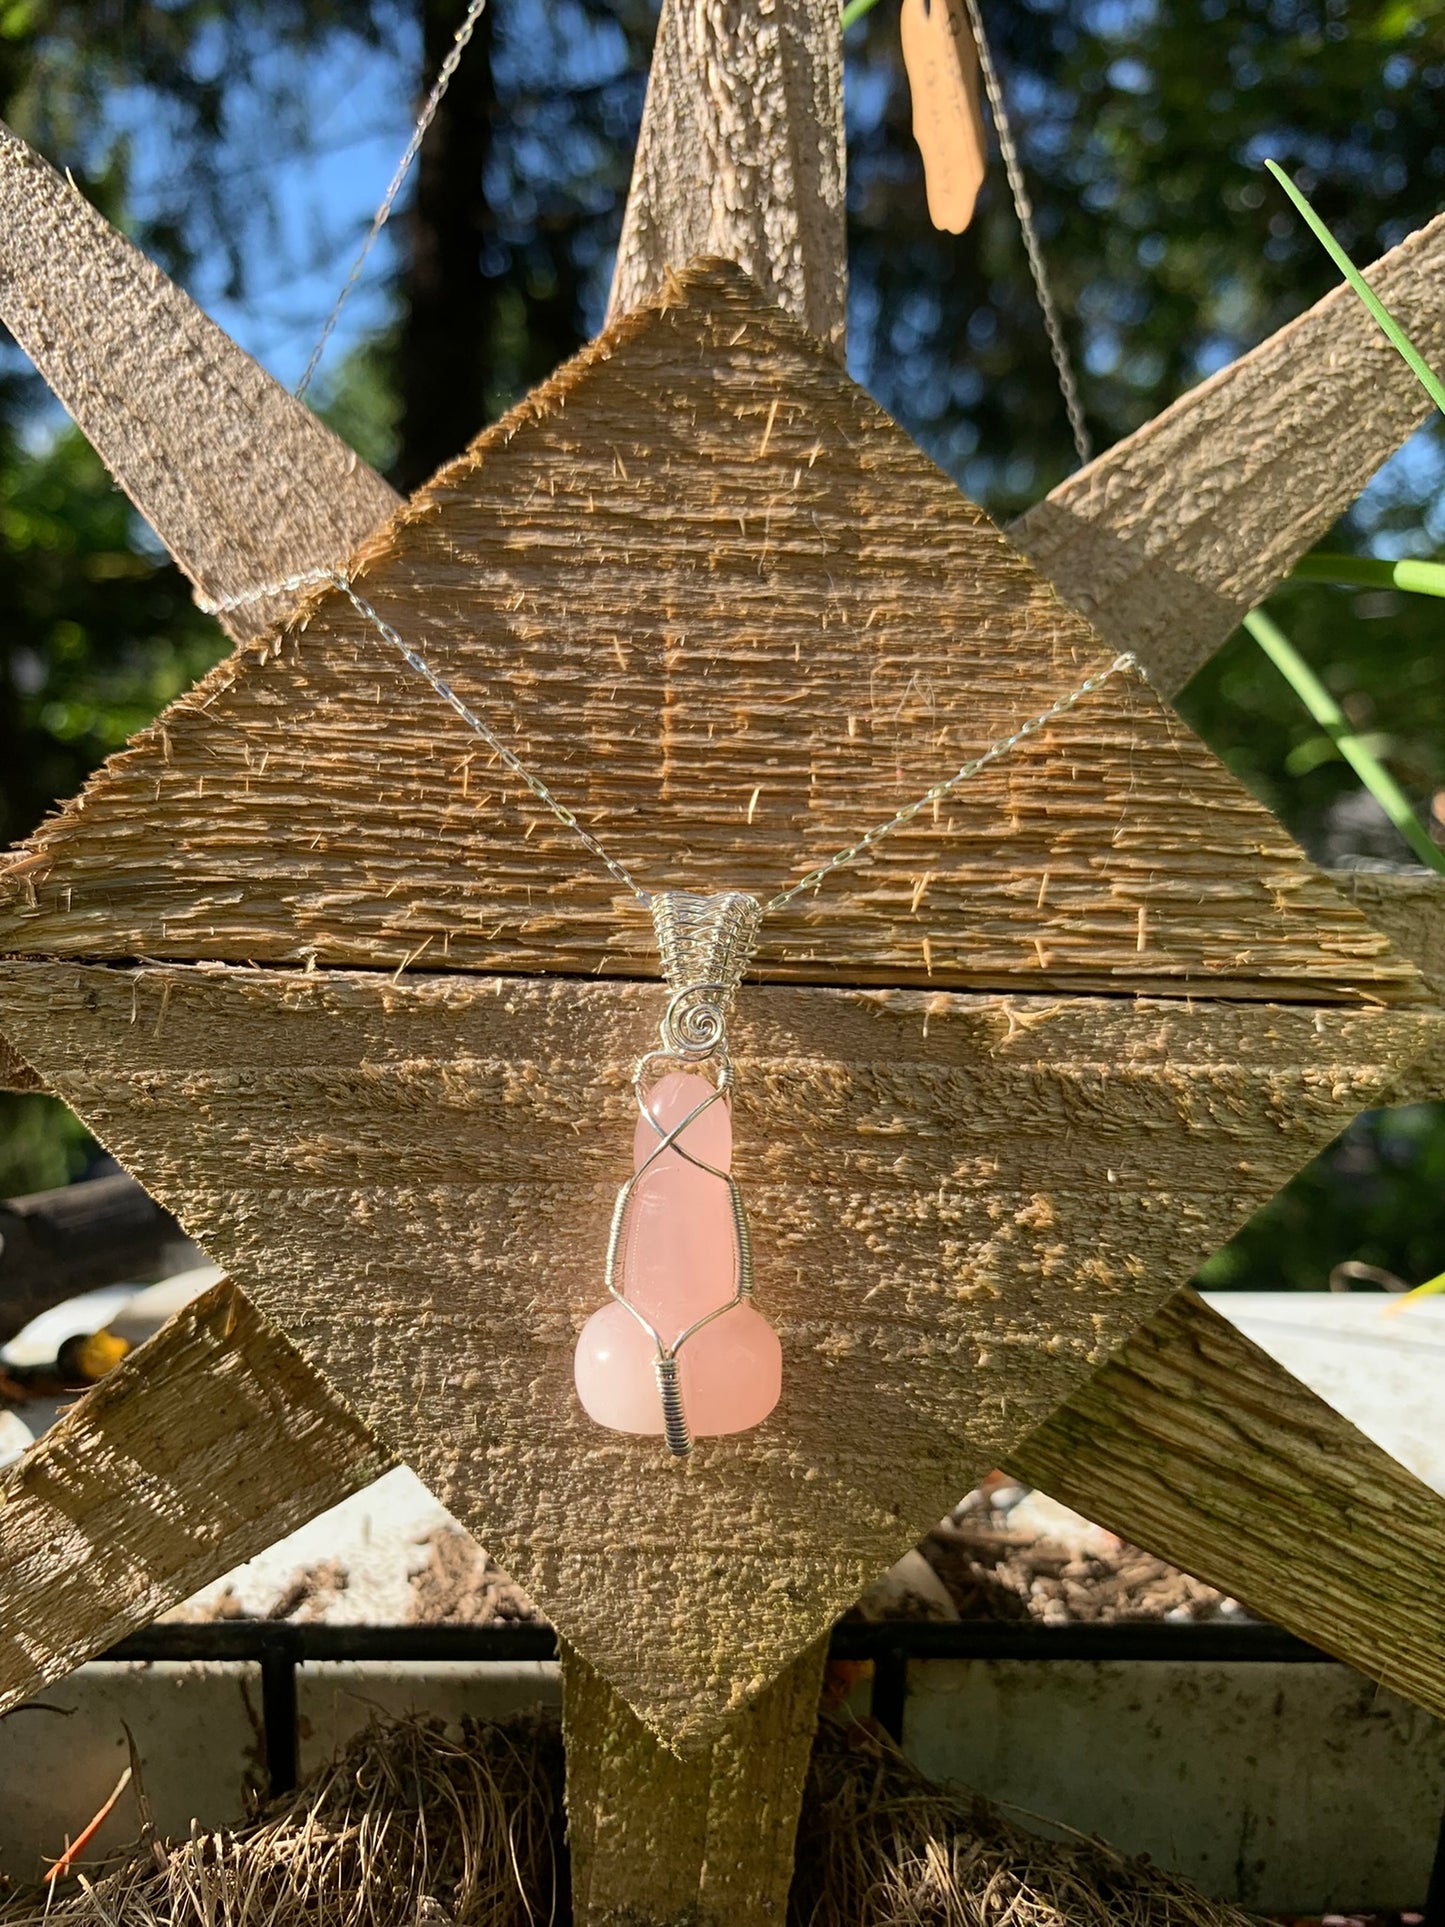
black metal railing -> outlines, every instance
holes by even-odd
[[[1250,1663],[1336,1663],[1331,1656],[1275,1626],[1251,1621],[1166,1622],[1152,1621],[1053,1625],[1024,1621],[838,1623],[829,1638],[830,1658],[873,1661],[870,1714],[897,1741],[902,1735],[910,1664],[929,1660]],[[121,1641],[99,1657],[109,1660],[247,1662],[259,1667],[265,1765],[272,1793],[289,1791],[299,1780],[297,1670],[306,1664],[361,1661],[412,1664],[464,1661],[479,1665],[555,1660],[557,1637],[547,1625],[338,1626],[242,1621],[156,1624]],[[1445,1831],[1442,1824],[1421,1927],[1445,1927]]]
[[[233,1620],[158,1624],[125,1638],[101,1656],[107,1660],[245,1662],[260,1668],[262,1735],[271,1792],[290,1791],[298,1775],[297,1669],[309,1663],[343,1662],[512,1664],[556,1659],[558,1642],[550,1626],[535,1624],[396,1626],[299,1625],[283,1622]],[[886,1733],[901,1739],[910,1663],[939,1659],[1120,1662],[1194,1661],[1214,1662],[1330,1663],[1330,1655],[1271,1625],[1246,1621],[1172,1622],[1150,1621],[1055,1625],[1027,1621],[841,1622],[831,1631],[830,1658],[873,1662],[870,1711]]]

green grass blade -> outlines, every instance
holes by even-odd
[[[1279,165],[1270,159],[1264,165],[1284,189],[1299,212],[1337,267],[1364,304],[1379,327],[1409,366],[1437,408],[1445,414],[1445,385],[1426,363],[1303,194]]]
[[[842,28],[845,33],[857,20],[864,17],[877,4],[877,0],[848,0],[848,4],[844,6],[842,16]]]
[[[1437,1295],[1445,1291],[1445,1273],[1441,1273],[1400,1296],[1389,1300],[1386,1309],[1392,1314],[1397,1312],[1412,1301],[1426,1296]]]
[[[1337,585],[1392,589],[1445,598],[1445,563],[1420,559],[1389,560],[1334,554],[1315,554],[1302,557],[1292,572],[1293,579],[1325,582]]]
[[[1257,609],[1244,618],[1244,627],[1295,691],[1316,722],[1322,727],[1422,863],[1445,875],[1445,852],[1430,838],[1398,784],[1351,727],[1339,705],[1278,625],[1263,610]]]

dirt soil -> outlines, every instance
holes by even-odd
[[[1165,1562],[996,1475],[927,1536],[919,1548],[951,1598],[961,1619],[1036,1620],[1051,1624],[1167,1619],[1196,1620],[1241,1616],[1236,1602]]]
[[[1242,1616],[1234,1601],[1164,1562],[1003,1479],[995,1478],[971,1496],[924,1540],[919,1549],[959,1618],[1063,1623],[1172,1619],[1195,1620]],[[412,1620],[419,1623],[514,1623],[539,1617],[528,1599],[464,1532],[442,1527],[427,1540],[427,1564],[412,1577]],[[872,1618],[951,1616],[941,1599],[933,1611],[907,1583],[894,1589],[880,1588]]]
[[[1034,1620],[1050,1624],[1243,1616],[1235,1602],[1150,1554],[1126,1543],[1051,1501],[995,1473],[865,1596],[858,1611],[868,1619]],[[411,1555],[404,1612],[386,1614],[412,1624],[518,1624],[542,1619],[527,1595],[500,1570],[470,1536],[455,1526],[443,1525],[412,1541],[422,1556]],[[366,1598],[354,1597],[344,1559],[328,1558],[296,1569],[268,1602],[244,1605],[228,1587],[212,1600],[188,1602],[165,1616],[190,1621],[255,1616],[298,1623],[362,1623],[375,1614]]]
[[[959,1618],[1063,1623],[1172,1619],[1194,1620],[1240,1616],[1234,1601],[1158,1559],[1000,1477],[985,1484],[924,1539],[919,1549]],[[412,1577],[412,1620],[423,1623],[514,1623],[538,1617],[525,1594],[505,1577],[466,1534],[444,1527],[429,1538],[427,1565]],[[944,1600],[921,1599],[917,1586],[906,1583],[876,1589],[869,1618],[950,1617]]]
[[[469,1535],[455,1528],[441,1527],[426,1540],[427,1564],[411,1575],[412,1605],[408,1618],[414,1624],[484,1624],[535,1621],[541,1617],[528,1597],[490,1559]]]

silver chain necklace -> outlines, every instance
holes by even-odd
[[[582,1390],[582,1349],[593,1326],[615,1306],[624,1312],[624,1327],[640,1333],[657,1396],[655,1415],[669,1452],[680,1459],[691,1453],[694,1434],[680,1355],[687,1345],[689,1363],[699,1356],[696,1341],[739,1307],[750,1307],[753,1285],[752,1241],[743,1197],[729,1169],[682,1142],[685,1134],[718,1104],[727,1108],[734,1077],[727,1036],[728,1012],[757,948],[763,921],[859,858],[985,768],[1057,720],[1118,673],[1139,667],[1133,655],[1124,652],[905,806],[766,901],[738,890],[703,895],[677,890],[649,891],[536,772],[529,767],[339,571],[316,569],[222,601],[200,601],[207,613],[221,614],[282,594],[328,584],[342,593],[371,628],[446,702],[524,787],[651,916],[669,998],[659,1025],[660,1042],[634,1066],[633,1089],[640,1120],[637,1166],[617,1194],[603,1272],[610,1305],[594,1316],[579,1341],[578,1385]],[[668,1327],[628,1294],[638,1200],[671,1180],[686,1166],[721,1186],[732,1245],[732,1294]],[[678,1072],[695,1080],[700,1093],[670,1125],[659,1119],[650,1100],[662,1079]],[[630,1422],[613,1429],[642,1429]]]
[[[536,773],[529,769],[492,729],[339,571],[313,569],[223,600],[196,599],[202,612],[219,616],[288,593],[331,585],[345,595],[359,614],[470,728],[523,785],[643,907],[650,909],[661,893],[649,892]],[[771,915],[862,856],[976,774],[1073,709],[1079,702],[1125,669],[1142,673],[1136,656],[1124,651],[1065,695],[1024,722],[887,819],[865,831],[823,863],[760,905],[760,915]]]

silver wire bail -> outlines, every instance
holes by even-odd
[[[747,893],[727,892],[702,895],[681,891],[663,891],[652,894],[651,907],[664,977],[673,992],[660,1026],[664,1052],[690,1061],[726,1055],[726,1014],[756,949],[764,905]]]

